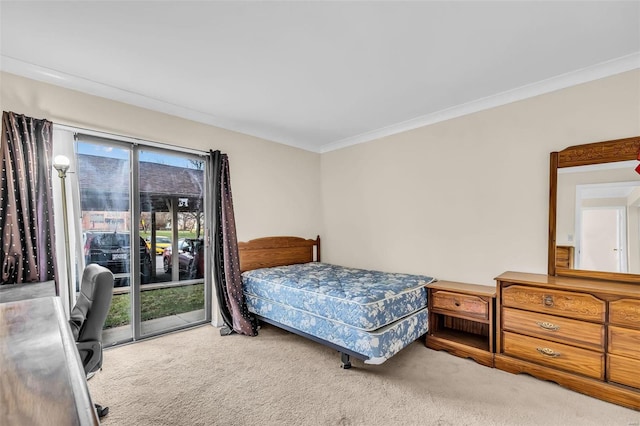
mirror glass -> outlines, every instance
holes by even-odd
[[[596,165],[559,168],[557,172],[556,251],[556,267],[595,271],[640,274],[640,175],[635,171],[638,161],[622,161]]]

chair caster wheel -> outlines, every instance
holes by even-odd
[[[108,415],[109,411],[109,407],[102,407],[102,406],[98,404],[94,404],[99,418],[102,418]]]

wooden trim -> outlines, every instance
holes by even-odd
[[[624,282],[637,284],[640,283],[640,275],[636,274],[608,272],[576,269],[556,268],[556,275],[560,276],[584,278],[589,278],[612,281]]]
[[[266,237],[254,239],[246,242],[238,242],[238,246],[239,250],[275,249],[276,248],[310,246],[316,245],[319,240],[319,236],[315,239],[305,239],[300,237],[288,236],[273,236],[271,237]]]
[[[548,245],[548,275],[556,275],[556,228],[557,200],[557,180],[558,158],[558,152],[552,152],[550,156],[549,201],[549,222]]]
[[[306,239],[298,237],[286,236],[265,237],[251,240],[247,242],[239,242],[238,245],[240,268],[241,272],[255,269],[310,262],[314,261],[314,246],[316,247],[315,254],[315,261],[320,261],[320,237],[319,235],[314,239]]]
[[[502,350],[502,332],[503,328],[502,307],[502,286],[498,278],[496,278],[497,282],[496,294],[495,309],[494,338],[495,336],[494,347],[494,352],[497,356]],[[495,356],[494,358],[494,368],[495,366]]]
[[[629,138],[572,146],[563,150],[558,153],[558,167],[561,168],[614,162],[636,160],[640,149],[640,136]]]
[[[489,349],[489,351],[471,346],[451,340],[431,335],[426,336],[426,347],[436,350],[444,350],[459,357],[472,359],[478,363],[489,367],[493,367],[493,361],[494,355]]]
[[[503,286],[524,284],[553,289],[558,290],[587,292],[602,297],[609,298],[629,297],[636,298],[640,297],[640,287],[634,283],[626,283],[618,281],[607,282],[589,277],[566,277],[508,271],[495,278],[498,282],[498,298],[501,299]]]
[[[638,393],[622,386],[617,385],[565,372],[511,357],[496,353],[494,359],[494,366],[501,370],[516,374],[521,373],[525,373],[533,376],[539,379],[552,381],[560,385],[581,393],[616,404],[637,410],[640,410],[640,397]]]
[[[551,153],[550,162],[549,197],[548,260],[548,275],[554,275],[572,277],[590,278],[640,284],[640,275],[621,273],[581,270],[556,267],[556,258],[557,184],[557,172],[559,168],[589,165],[633,160],[637,159],[640,151],[640,136],[633,137],[573,146],[568,147],[561,151]]]
[[[444,290],[464,293],[465,294],[478,296],[495,297],[496,291],[494,286],[490,286],[457,282],[438,280],[427,285],[427,287],[439,290]]]

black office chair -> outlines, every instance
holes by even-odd
[[[90,264],[84,269],[81,283],[79,296],[71,313],[69,322],[75,339],[77,347],[86,375],[93,373],[100,369],[102,365],[102,332],[109,309],[113,293],[114,277],[111,271],[106,268],[96,264]],[[108,414],[108,408],[95,404],[98,415],[101,419]]]

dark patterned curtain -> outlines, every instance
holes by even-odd
[[[235,223],[231,189],[228,156],[217,151],[211,151],[214,209],[215,224],[214,229],[214,264],[216,284],[216,291],[225,326],[219,331],[223,336],[234,332],[251,336],[257,335],[257,321],[248,311],[242,289]]]
[[[2,265],[0,284],[39,282],[56,279],[54,229],[52,191],[52,122],[45,120],[40,120],[9,112],[3,112],[0,156],[3,176],[0,186],[0,258]]]

